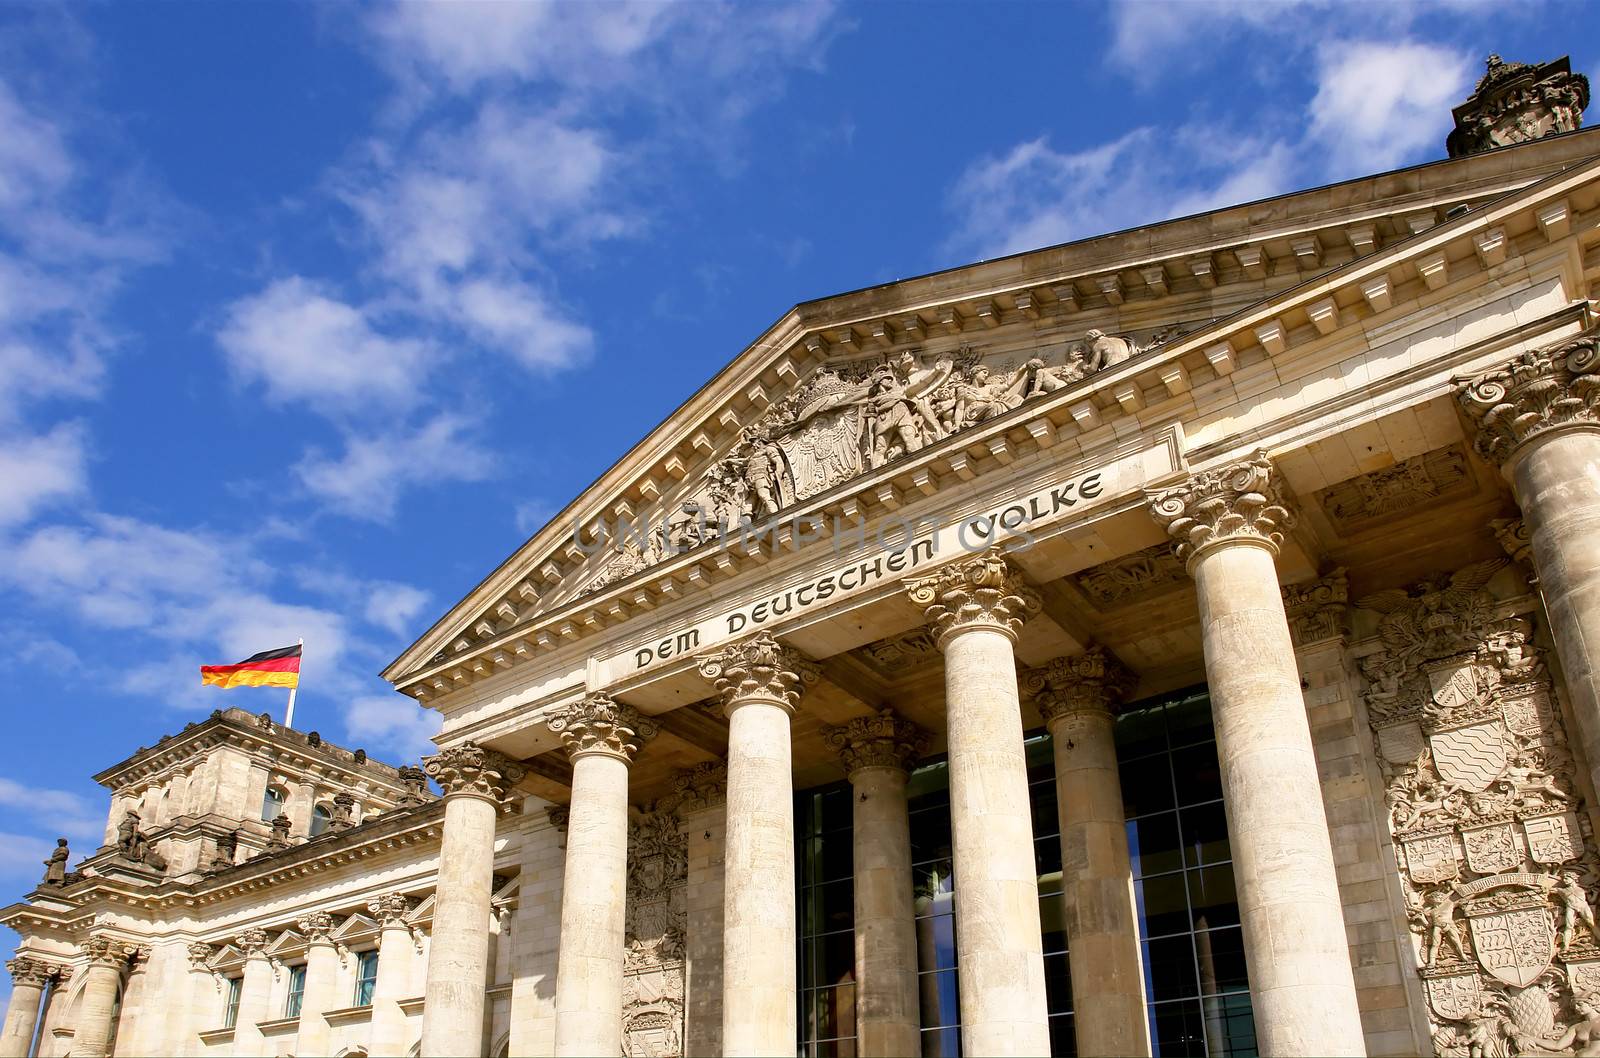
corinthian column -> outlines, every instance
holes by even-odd
[[[1134,686],[1135,678],[1102,648],[1092,647],[1080,656],[1058,658],[1025,674],[1024,682],[1051,733],[1056,775],[1064,897],[1077,1053],[1086,1057],[1150,1054],[1139,932],[1114,737],[1114,708]]]
[[[642,743],[656,733],[656,724],[603,694],[595,694],[563,708],[548,718],[548,727],[563,739],[573,766],[563,881],[556,996],[555,1054],[559,1056],[621,1055],[628,833],[628,791],[630,763]]]
[[[331,1039],[331,1028],[323,1016],[324,1012],[340,1005],[334,1000],[339,968],[338,954],[331,935],[338,923],[328,912],[314,912],[297,920],[297,929],[306,938],[308,945],[306,968],[295,1050],[296,1054],[314,1056],[326,1053]]]
[[[114,1031],[114,1012],[124,970],[131,959],[139,954],[139,948],[127,942],[97,934],[89,937],[82,946],[88,958],[85,981],[78,1007],[78,1015],[73,1034],[72,1055],[87,1058],[106,1058]]]
[[[14,982],[0,1035],[0,1058],[27,1058],[37,1027],[38,1015],[45,987],[60,975],[60,967],[29,956],[20,956],[5,964]]]
[[[1183,485],[1148,497],[1154,518],[1165,526],[1196,585],[1202,637],[1257,1034],[1261,1053],[1277,1055],[1360,1055],[1364,1049],[1329,835],[1305,706],[1275,566],[1283,532],[1293,524],[1271,464],[1262,456],[1196,475]]]
[[[887,708],[876,715],[859,718],[842,727],[825,729],[824,740],[839,756],[853,789],[854,905],[857,1053],[866,1058],[921,1055],[920,1008],[907,787],[910,769],[927,750],[927,734]]]
[[[1502,470],[1522,510],[1537,579],[1592,779],[1600,779],[1600,594],[1600,331],[1592,328],[1578,338],[1546,350],[1522,354],[1504,367],[1478,377],[1457,388],[1458,402],[1477,426],[1476,449]]]
[[[268,1043],[257,1025],[268,1019],[274,973],[265,951],[272,939],[263,928],[251,928],[237,937],[234,943],[245,955],[238,1005],[236,1009],[233,1054],[241,1056],[268,1055]]]
[[[444,790],[445,812],[425,987],[424,1021],[420,1045],[423,1058],[482,1054],[489,943],[495,827],[498,812],[513,786],[525,773],[522,766],[471,741],[424,759],[425,770]]]
[[[907,584],[912,602],[922,607],[944,655],[957,949],[964,1052],[985,1056],[1040,1055],[1050,1053],[1037,881],[1027,775],[1013,645],[1024,620],[1041,606],[1038,595],[1022,583],[998,549],[948,566]]]
[[[803,684],[817,679],[817,667],[763,633],[697,660],[701,674],[712,681],[723,698],[730,725],[727,765],[722,1054],[768,1056],[792,1056],[796,1045],[796,951],[795,863],[790,719]]]
[[[377,973],[373,988],[369,1053],[381,1058],[408,1053],[406,1017],[398,1002],[409,995],[407,970],[412,942],[406,919],[412,909],[412,902],[401,893],[393,892],[376,898],[368,903],[368,912],[380,926]]]

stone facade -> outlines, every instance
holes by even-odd
[[[386,670],[395,687],[444,718],[436,755],[397,768],[238,710],[222,711],[97,775],[111,799],[101,848],[55,850],[27,898],[0,911],[20,937],[0,1055],[618,1055],[947,1053],[957,1024],[966,1053],[1584,1054],[1600,1046],[1600,850],[1595,834],[1600,755],[1600,323],[1593,311],[1600,239],[1600,134],[1580,130],[1588,83],[1558,63],[1492,63],[1451,134],[1451,160],[803,304],[784,316],[572,505],[580,517],[535,536]]]

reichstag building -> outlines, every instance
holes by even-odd
[[[443,722],[436,755],[396,767],[240,710],[222,710],[97,774],[111,804],[101,848],[58,851],[38,886],[0,914],[19,935],[0,1055],[479,1056],[1508,1055],[1600,1053],[1600,860],[1595,839],[1600,741],[1600,132],[1580,129],[1589,84],[1564,59],[1533,65],[1492,57],[1436,162],[804,303],[786,313],[394,661],[383,675]]]

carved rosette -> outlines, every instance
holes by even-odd
[[[1459,405],[1477,427],[1476,448],[1488,461],[1502,465],[1520,445],[1539,436],[1565,427],[1600,428],[1600,332],[1600,328],[1592,328],[1576,338],[1546,349],[1523,353],[1504,366],[1461,383],[1455,391]]]
[[[1172,488],[1147,492],[1147,500],[1152,516],[1172,537],[1177,555],[1192,570],[1194,558],[1211,546],[1235,542],[1265,546],[1275,554],[1282,545],[1284,532],[1294,526],[1294,517],[1281,490],[1276,470],[1263,453],[1250,459],[1195,474],[1187,482]]]
[[[301,917],[297,920],[296,928],[306,939],[308,943],[313,944],[330,942],[332,933],[337,926],[337,921],[329,912],[317,911]]]
[[[821,674],[819,668],[796,651],[780,644],[768,633],[763,632],[719,651],[697,658],[700,675],[713,682],[728,709],[748,701],[761,701],[780,705],[793,710],[805,685],[815,683]]]
[[[252,928],[241,933],[235,940],[235,945],[243,951],[247,958],[262,957],[272,938],[264,928]]]
[[[703,811],[725,804],[727,775],[725,762],[703,762],[674,776],[674,796],[677,802],[677,810],[681,815]]]
[[[561,737],[572,760],[588,754],[608,755],[630,762],[643,744],[658,732],[658,723],[604,694],[595,694],[561,707],[547,717],[548,728]]]
[[[526,768],[501,754],[483,747],[474,742],[468,741],[423,759],[425,773],[440,784],[446,796],[474,796],[500,803],[505,800],[512,786],[524,776]]]
[[[1347,572],[1341,567],[1315,582],[1283,586],[1282,594],[1293,645],[1297,647],[1342,636],[1348,631],[1349,595]]]
[[[1079,655],[1057,658],[1040,667],[1026,670],[1022,678],[1023,689],[1033,700],[1047,726],[1078,714],[1109,715],[1134,689],[1138,678],[1102,647],[1095,644]]]
[[[48,982],[61,976],[62,968],[58,965],[29,956],[19,956],[6,963],[6,967],[12,978],[14,987],[30,987],[41,988]]]
[[[382,928],[405,927],[405,917],[413,910],[411,901],[401,893],[393,892],[376,897],[368,902],[368,911],[371,916]]]
[[[204,942],[193,942],[188,945],[187,953],[191,969],[195,972],[210,972],[209,962],[215,955],[218,949],[216,945]]]
[[[909,773],[917,761],[927,753],[929,735],[915,724],[886,708],[873,715],[856,718],[841,726],[825,728],[822,733],[824,741],[838,756],[849,777],[866,768],[883,767]]]
[[[929,576],[907,581],[907,592],[912,603],[922,608],[926,619],[935,632],[941,649],[951,636],[970,630],[983,629],[1001,632],[1014,640],[1025,620],[1041,608],[1040,595],[1025,584],[998,546],[972,558],[947,565]]]

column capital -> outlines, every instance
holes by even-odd
[[[1600,327],[1592,327],[1576,337],[1540,350],[1524,352],[1499,368],[1459,382],[1456,389],[1457,402],[1476,427],[1475,448],[1487,460],[1500,466],[1528,440],[1562,428],[1600,429]]]
[[[947,565],[927,576],[906,581],[910,601],[924,610],[925,618],[934,630],[941,649],[948,638],[965,631],[979,629],[998,631],[1014,640],[1024,621],[1041,607],[1040,595],[1025,583],[999,547]]]
[[[1294,525],[1295,519],[1282,492],[1280,476],[1263,452],[1248,459],[1194,474],[1185,483],[1167,489],[1146,491],[1147,501],[1152,516],[1173,539],[1178,558],[1191,566],[1195,557],[1211,547],[1231,543],[1245,543],[1264,547],[1276,555],[1283,542],[1283,533]]]
[[[218,949],[216,945],[205,942],[192,942],[187,947],[187,953],[191,968],[194,972],[210,972],[209,962],[215,955]]]
[[[1047,726],[1051,726],[1059,719],[1078,713],[1103,714],[1109,716],[1134,688],[1138,678],[1102,647],[1094,644],[1081,654],[1056,658],[1039,667],[1025,670],[1022,681],[1024,689],[1033,700]]]
[[[780,705],[793,710],[805,684],[815,683],[821,673],[819,667],[796,651],[779,643],[768,633],[763,632],[718,651],[695,659],[702,677],[712,681],[728,709],[748,701],[763,701]]]
[[[512,786],[523,777],[526,768],[502,754],[485,748],[471,740],[424,758],[423,763],[426,774],[440,784],[446,796],[475,796],[499,803],[505,800]]]
[[[96,933],[87,937],[80,946],[82,950],[88,957],[90,965],[112,966],[119,969],[141,956],[140,946],[126,940]]]
[[[713,761],[701,763],[677,773],[673,780],[675,796],[677,800],[676,810],[681,814],[697,812],[723,805],[726,799],[727,771],[725,762]]]
[[[608,755],[630,763],[644,743],[655,736],[659,727],[654,720],[642,716],[632,707],[615,701],[609,695],[597,693],[560,707],[545,718],[549,729],[561,737],[571,760],[590,754]]]
[[[315,911],[297,919],[296,927],[309,944],[331,943],[331,934],[338,927],[338,922],[330,913],[323,911]]]
[[[6,968],[12,978],[15,987],[42,987],[51,980],[58,978],[62,975],[62,967],[57,964],[45,961],[31,956],[20,955],[6,963]]]
[[[929,737],[920,727],[900,716],[891,709],[886,708],[873,715],[856,718],[839,727],[824,727],[822,734],[825,742],[839,758],[849,777],[865,768],[886,767],[909,773],[917,760],[926,754]]]
[[[244,952],[247,959],[251,958],[264,957],[265,950],[272,940],[266,929],[258,928],[252,928],[241,933],[235,939],[234,944]]]
[[[1298,648],[1309,644],[1342,636],[1348,632],[1349,593],[1347,571],[1341,566],[1315,581],[1282,586],[1281,593],[1293,645]]]
[[[374,898],[368,902],[368,910],[373,919],[377,921],[381,928],[406,927],[405,917],[414,909],[411,900],[399,892],[391,892]]]

